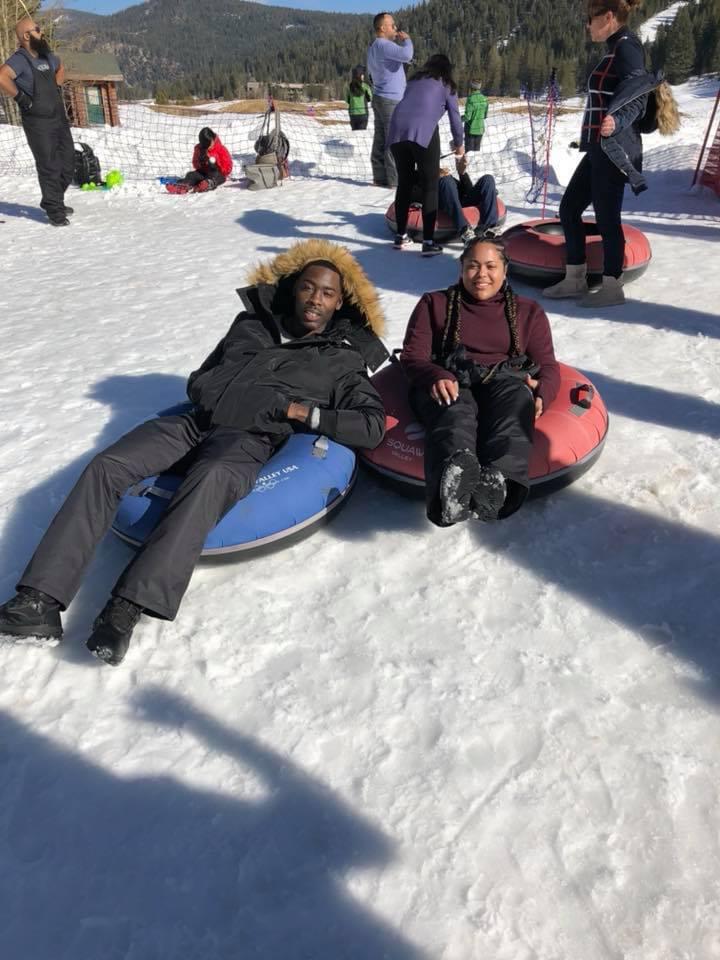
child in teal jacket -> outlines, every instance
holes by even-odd
[[[367,128],[368,122],[368,103],[371,99],[372,95],[370,87],[364,80],[364,67],[356,66],[352,72],[352,78],[347,91],[346,100],[348,104],[351,128],[353,130],[363,130]]]
[[[488,111],[488,99],[481,91],[481,82],[476,80],[470,83],[471,91],[466,101],[465,112],[463,117],[465,138],[464,143],[465,151],[478,151],[485,131],[485,121]]]

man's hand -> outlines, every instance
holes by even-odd
[[[536,420],[543,414],[543,401],[541,397],[535,396],[534,402],[535,410],[535,418]],[[528,375],[525,379],[525,382],[534,394],[539,382],[537,379],[532,378]]]
[[[468,161],[467,155],[463,153],[463,155],[457,156],[456,154],[456,167],[457,173],[461,176],[466,172]]]
[[[457,400],[459,393],[459,387],[456,381],[448,379],[442,379],[435,382],[432,386],[430,392],[431,397],[439,404],[449,406]]]
[[[462,143],[455,146],[454,151],[456,158],[461,159],[465,154],[465,149]]]
[[[22,90],[19,87],[17,92],[13,99],[14,99],[22,113],[26,113],[32,108],[33,102],[32,98]]]
[[[400,30],[396,32],[395,39],[396,41],[403,42],[409,38],[409,34],[404,31]]]
[[[611,116],[606,116],[603,120],[600,127],[600,135],[604,137],[611,136],[615,129],[616,124],[614,118]]]
[[[295,420],[304,423],[306,423],[310,415],[310,408],[308,405],[299,403],[293,401],[289,405],[287,410],[286,417],[289,420]]]

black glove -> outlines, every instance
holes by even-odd
[[[32,108],[33,102],[32,98],[22,90],[18,88],[17,94],[13,98],[17,104],[20,110],[23,114],[28,112]]]

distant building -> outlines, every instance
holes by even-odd
[[[112,54],[102,53],[80,53],[73,51],[59,51],[65,70],[65,81],[63,89],[67,112],[72,127],[87,127],[95,125],[120,126],[116,85],[124,79],[116,59]]]
[[[278,82],[269,84],[269,91],[271,96],[278,100],[306,102],[312,100],[327,100],[330,96],[329,87],[323,84]]]

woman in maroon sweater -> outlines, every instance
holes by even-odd
[[[535,421],[559,391],[560,376],[548,320],[542,308],[533,300],[517,296],[506,282],[507,260],[501,240],[480,238],[466,247],[461,257],[461,281],[447,290],[425,293],[410,316],[400,360],[410,383],[410,398],[414,411],[426,428],[425,467],[428,518],[441,527],[472,517],[487,521],[509,516],[521,506],[528,492],[528,466]]]

